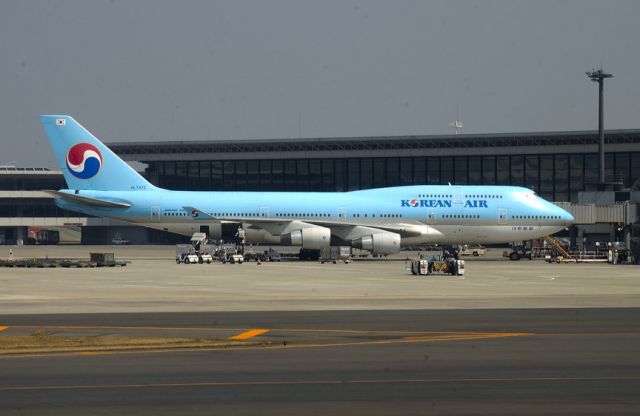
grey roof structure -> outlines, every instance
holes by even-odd
[[[559,151],[569,152],[574,151],[589,152],[597,150],[598,136],[596,131],[570,131],[566,132],[545,132],[443,135],[313,138],[298,138],[231,140],[140,142],[117,142],[107,144],[111,149],[126,160],[148,161],[159,160],[181,159],[180,155],[197,155],[197,159],[216,157],[224,159],[262,157],[268,154],[277,154],[284,158],[288,154],[292,157],[321,157],[325,154],[334,157],[342,153],[346,157],[370,156],[374,153],[384,152],[384,155],[395,154],[427,154],[454,155],[463,153],[467,154],[470,149],[479,154],[520,153],[553,153]],[[627,130],[610,130],[606,132],[607,151],[640,151],[640,128]]]

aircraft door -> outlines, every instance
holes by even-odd
[[[341,222],[346,222],[347,213],[347,209],[345,207],[341,207],[337,209],[338,217],[338,221]]]
[[[434,224],[436,221],[436,212],[434,208],[430,208],[427,212],[427,216],[426,220],[427,224]]]
[[[152,222],[160,222],[160,207],[156,206],[152,206],[154,207],[151,207],[151,218]]]
[[[267,218],[269,217],[269,207],[261,207],[260,210],[260,217]]]
[[[463,204],[464,200],[463,195],[463,191],[461,190],[455,189],[453,195],[453,203],[456,204]]]
[[[499,218],[499,224],[507,224],[508,212],[509,211],[505,208],[500,208],[499,211],[498,220]]]

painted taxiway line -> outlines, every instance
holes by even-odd
[[[246,340],[266,333],[269,332],[269,329],[251,329],[253,330],[246,331],[231,337],[229,337],[229,340]]]
[[[468,333],[462,332],[457,334],[453,333],[430,336],[404,337],[381,340],[370,340],[341,342],[291,343],[276,343],[266,342],[259,345],[231,345],[223,347],[200,346],[196,347],[175,347],[145,348],[126,350],[119,349],[109,350],[62,351],[5,354],[0,354],[0,359],[12,359],[46,357],[77,356],[136,355],[166,353],[203,353],[233,351],[276,350],[297,349],[310,349],[356,347],[361,346],[405,344],[455,341],[463,341],[534,336],[534,333]]]
[[[0,328],[5,328],[39,330],[53,329],[58,330],[114,330],[137,331],[190,331],[229,332],[248,331],[252,328],[230,327],[190,327],[186,326],[182,327],[166,326],[124,326],[102,325],[12,325]],[[442,334],[484,334],[487,332],[435,331],[422,331],[397,329],[393,330],[357,329],[308,328],[284,328],[271,328],[269,332],[310,333],[346,334],[367,335],[395,335],[418,336],[426,336]]]

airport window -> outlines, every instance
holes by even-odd
[[[539,172],[538,168],[539,166],[538,159],[538,155],[527,155],[525,158],[525,186],[536,191],[539,187]]]
[[[289,190],[296,190],[296,160],[284,160],[284,189]]]
[[[440,171],[440,159],[437,157],[426,157],[427,173],[427,184],[442,184],[441,178]]]
[[[550,199],[553,199],[553,193],[554,189],[553,176],[554,169],[553,162],[553,155],[540,155],[540,190],[543,195]]]
[[[281,190],[285,190],[284,185],[284,160],[271,160],[271,170],[272,184],[271,189],[275,191]]]
[[[233,161],[225,161],[223,165],[223,175],[224,179],[223,184],[223,188],[227,190],[234,190],[236,185],[235,184],[235,169]]]
[[[468,184],[468,177],[467,166],[468,158],[465,156],[454,157],[454,166],[455,184],[460,185]]]
[[[348,191],[360,189],[360,161],[357,159],[349,159],[347,162],[347,189]]]
[[[444,184],[449,184],[447,183],[455,184],[454,169],[454,162],[452,157],[442,157],[440,159],[440,163],[441,171],[440,169],[441,179],[441,183]]]
[[[386,160],[383,158],[377,158],[373,160],[373,186],[377,188],[381,187],[385,187],[387,183],[386,180]]]
[[[585,186],[588,188],[585,190],[591,190],[597,183],[599,179],[599,160],[597,154],[586,154],[584,164],[584,176]]]
[[[471,156],[468,160],[468,183],[471,185],[478,185],[482,184],[482,162],[481,157],[477,156]]]
[[[334,167],[335,187],[335,191],[340,192],[345,190],[345,159],[335,159],[334,162]]]
[[[497,185],[510,185],[510,165],[509,156],[498,156],[496,159],[496,164],[497,170],[496,168],[497,178]]]
[[[333,159],[322,159],[322,191],[335,191],[334,167],[334,163]]]
[[[426,165],[424,157],[418,157],[413,159],[413,171],[414,169],[413,177],[413,184],[427,184],[426,171]]]
[[[248,177],[247,172],[247,168],[248,162],[245,160],[235,160],[235,174],[236,188],[239,190],[248,190],[247,186],[248,182],[247,181]]]
[[[575,201],[577,198],[577,193],[584,190],[584,154],[579,154],[577,155],[570,155],[569,160],[569,185],[570,199]]]
[[[399,160],[398,158],[386,158],[387,176],[387,186],[398,186],[400,183]]]
[[[631,154],[630,155],[630,183],[632,184],[639,180],[640,180],[640,153],[633,153]]]
[[[368,189],[373,187],[373,159],[361,159],[360,164],[360,170],[359,174],[360,180],[360,184],[359,189]]]
[[[523,186],[525,182],[524,177],[524,156],[514,155],[511,158],[510,166],[511,168],[511,185],[518,186]]]
[[[413,184],[414,173],[413,172],[413,158],[401,158],[399,164],[400,162],[400,185],[408,185]]]
[[[614,155],[614,173],[617,179],[618,178],[623,182],[623,186],[626,187],[630,185],[629,178],[630,174],[630,168],[629,164],[630,160],[630,153],[618,153]]]
[[[483,174],[482,183],[485,185],[496,185],[496,163],[495,156],[484,156],[482,159],[482,176]]]
[[[256,160],[251,160],[247,162],[247,190],[251,190],[254,191],[259,190],[260,178],[260,161]]]
[[[568,201],[568,155],[555,155],[555,160],[554,167],[555,171],[554,174],[555,194],[554,201]]]
[[[222,183],[224,183],[222,173],[222,161],[212,161],[210,169],[211,169],[210,174],[211,188],[215,190],[219,190],[224,188]]]

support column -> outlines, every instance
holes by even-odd
[[[579,251],[583,251],[585,250],[584,237],[584,227],[580,226],[574,226],[577,228],[578,234],[577,240],[578,244],[578,249]]]

